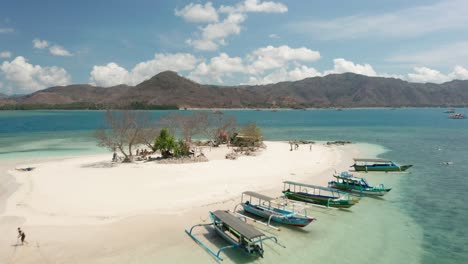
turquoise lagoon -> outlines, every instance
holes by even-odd
[[[468,170],[468,120],[452,120],[439,108],[405,109],[347,109],[340,111],[328,109],[263,111],[243,110],[227,110],[223,113],[236,116],[239,123],[256,122],[262,129],[266,140],[285,140],[296,139],[325,141],[344,140],[372,144],[374,153],[385,151],[381,156],[402,163],[414,164],[409,173],[401,174],[370,173],[365,176],[372,183],[383,183],[394,188],[384,199],[365,198],[350,211],[314,209],[313,213],[319,220],[303,230],[286,228],[278,234],[280,239],[287,249],[267,245],[265,259],[257,260],[262,263],[313,263],[468,263],[468,205],[465,201],[468,197],[468,183],[466,179]],[[60,157],[80,154],[105,153],[106,150],[98,148],[93,138],[93,131],[102,124],[105,113],[101,111],[0,111],[0,160],[21,159],[27,160],[37,157]],[[228,262],[248,263],[252,260],[234,252],[227,255]],[[155,119],[171,111],[151,111]],[[192,253],[187,252],[178,255],[181,261]],[[443,165],[448,161],[452,161],[453,165]],[[213,261],[206,254],[206,262]],[[191,111],[179,111],[187,114]]]

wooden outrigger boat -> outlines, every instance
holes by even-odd
[[[389,192],[392,188],[387,188],[382,184],[375,186],[370,186],[364,178],[354,177],[351,173],[345,172],[341,172],[343,173],[332,175],[337,179],[334,181],[330,181],[328,184],[329,187],[341,190],[362,196],[382,196]]]
[[[366,171],[364,172],[373,171],[382,171],[386,172],[393,171],[405,171],[414,165],[404,165],[400,166],[394,163],[393,161],[384,159],[373,159],[355,158],[354,161],[355,163],[350,167],[354,167],[355,171]]]
[[[309,203],[316,204],[328,207],[343,208],[348,208],[358,203],[359,200],[351,197],[349,193],[344,192],[331,188],[300,183],[289,181],[284,181],[284,188],[283,193],[286,198],[290,199],[304,202]]]
[[[227,249],[240,248],[248,255],[256,257],[263,257],[264,252],[263,245],[263,241],[268,240],[272,240],[277,244],[284,247],[278,243],[277,238],[273,236],[267,236],[251,225],[248,224],[230,213],[229,211],[217,210],[217,211],[208,213],[210,214],[211,223],[205,224],[198,224],[191,227],[190,231],[185,230],[186,233],[212,255],[219,260],[223,260],[220,255],[223,251]],[[193,229],[200,226],[213,226],[216,233],[232,245],[222,247],[216,252],[211,249],[200,240],[192,234]]]
[[[316,219],[308,216],[299,214],[286,209],[284,205],[281,209],[278,203],[275,207],[273,201],[276,199],[257,193],[248,191],[243,193],[242,194],[241,201],[241,205],[245,211],[258,216],[268,219],[267,225],[269,226],[271,221],[293,226],[304,227],[306,226]]]

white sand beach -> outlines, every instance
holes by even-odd
[[[242,156],[236,160],[226,160],[224,155],[230,151],[227,147],[202,150],[210,161],[197,163],[175,164],[160,164],[156,162],[142,162],[126,164],[110,163],[111,155],[86,156],[21,165],[36,167],[31,171],[19,171],[11,167],[7,170],[17,183],[9,185],[11,195],[0,197],[4,205],[0,215],[0,263],[143,263],[143,257],[162,261],[177,248],[186,248],[189,252],[197,250],[195,254],[212,261],[183,233],[183,229],[206,219],[209,210],[220,209],[232,209],[239,202],[241,193],[248,190],[260,192],[273,196],[281,196],[282,180],[301,181],[319,185],[326,185],[334,171],[346,170],[362,148],[357,144],[340,146],[319,144],[300,146],[298,150],[291,151],[288,142],[266,142],[267,148],[256,156]],[[14,247],[17,225],[25,230],[29,244],[23,247]]]

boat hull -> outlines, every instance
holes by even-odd
[[[361,188],[357,186],[353,186],[341,184],[334,182],[329,182],[329,187],[344,191],[349,192],[353,194],[369,196],[383,196],[388,193],[391,189],[392,188]]]
[[[338,199],[326,196],[314,195],[306,193],[297,192],[293,192],[283,191],[284,195],[289,199],[315,204],[321,205],[329,207],[342,208],[349,208],[359,202],[357,201],[359,200],[350,200]]]
[[[315,218],[296,216],[288,215],[278,212],[277,214],[262,208],[261,207],[243,203],[242,206],[245,211],[269,220],[271,216],[271,221],[283,224],[300,227],[304,227],[311,223]],[[292,214],[292,211],[287,213]]]
[[[394,166],[390,166],[362,165],[355,165],[357,164],[353,165],[355,171],[366,171],[364,172],[373,171],[388,172],[405,171],[411,167],[412,167],[412,165]]]

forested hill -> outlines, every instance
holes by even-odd
[[[425,83],[412,83],[393,78],[371,77],[350,73],[328,75],[324,77],[315,77],[293,82],[283,82],[274,84],[251,86],[226,86],[202,85],[180,76],[176,72],[167,71],[158,74],[151,78],[135,86],[119,85],[107,88],[88,85],[73,85],[47,88],[27,95],[11,97],[0,97],[0,108],[5,109],[84,109],[124,108],[143,109],[182,108],[268,108],[272,107],[287,108],[332,107],[416,107],[439,106],[468,106],[468,81],[461,81],[457,80],[441,84]]]

